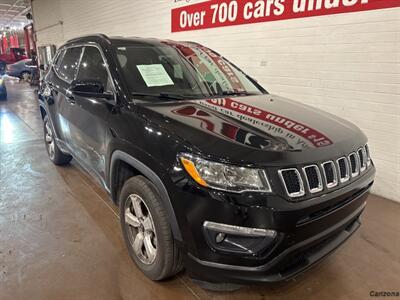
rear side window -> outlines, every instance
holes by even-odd
[[[72,48],[68,48],[65,53],[60,64],[59,64],[57,69],[58,73],[59,76],[63,79],[68,82],[70,82],[74,79],[78,66],[82,50],[82,47],[74,47]]]
[[[99,50],[95,47],[89,46],[85,46],[84,52],[79,68],[79,72],[76,80],[91,80],[101,82],[106,91],[110,91],[110,83],[108,74],[105,63]]]

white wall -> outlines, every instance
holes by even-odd
[[[371,150],[377,169],[377,175],[374,193],[400,202],[400,8],[343,14],[221,28],[177,33],[171,33],[170,9],[182,5],[170,0],[161,1],[127,0],[84,0],[33,0],[33,10],[37,31],[38,45],[53,43],[58,45],[73,37],[90,33],[100,32],[110,35],[151,37],[196,41],[216,50],[237,64],[270,91],[320,108],[354,122],[368,135]],[[48,29],[42,29],[59,21],[63,21],[63,25],[56,25]]]

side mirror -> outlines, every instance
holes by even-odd
[[[81,81],[72,81],[70,90],[73,94],[84,97],[101,98],[103,98],[109,100],[113,98],[113,94],[104,92],[104,87],[101,82],[93,80],[85,80]]]

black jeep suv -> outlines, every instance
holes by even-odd
[[[100,182],[120,209],[120,220],[125,241],[130,255],[138,267],[151,279],[160,280],[175,274],[185,266],[190,276],[202,281],[238,283],[273,282],[293,277],[327,256],[352,235],[360,225],[359,218],[366,204],[368,192],[374,180],[375,170],[369,154],[366,136],[351,123],[319,110],[269,93],[253,79],[216,52],[196,43],[152,39],[108,37],[101,34],[73,39],[58,49],[52,66],[43,79],[39,93],[40,111],[44,121],[44,140],[49,157],[57,165],[67,164],[73,158]]]

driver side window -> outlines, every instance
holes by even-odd
[[[82,50],[82,47],[70,47],[72,48],[68,48],[63,56],[59,66],[57,68],[57,75],[62,79],[65,81],[70,82],[73,80],[77,70],[78,65]]]
[[[111,81],[108,75],[105,62],[104,61],[99,50],[95,47],[89,46],[84,47],[84,53],[80,64],[78,74],[76,80],[80,81],[83,80],[91,80],[100,82],[103,86],[106,92],[112,92]]]

